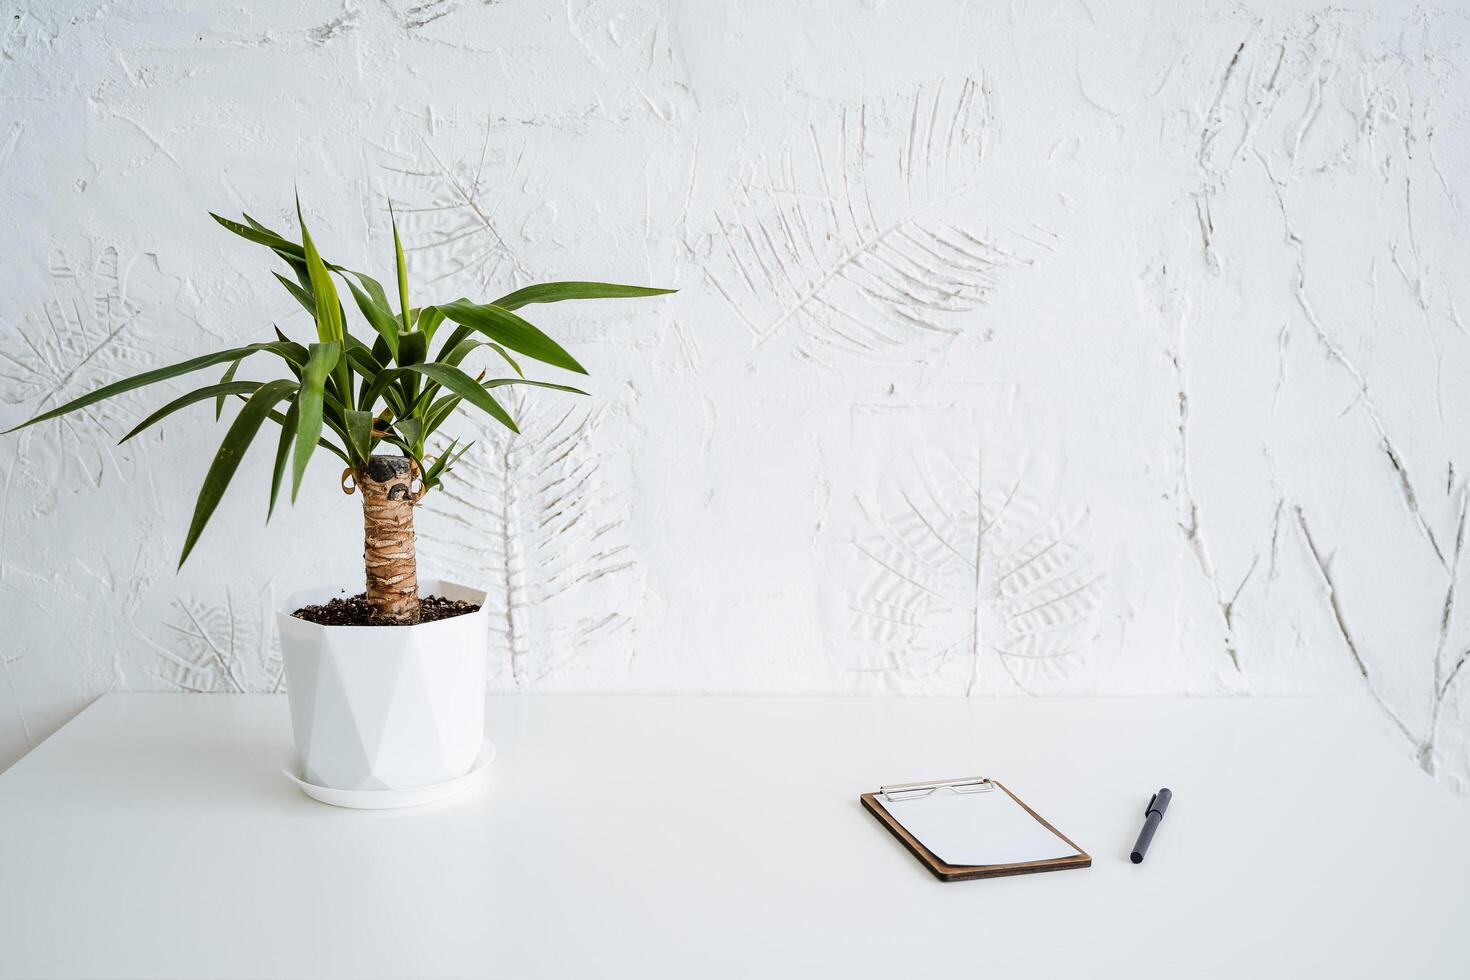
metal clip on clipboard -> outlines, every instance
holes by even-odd
[[[982,777],[969,777],[960,779],[942,780],[880,786],[879,793],[884,799],[893,802],[921,798],[932,794],[941,789],[946,789],[958,794],[992,792],[997,787],[990,778]]]

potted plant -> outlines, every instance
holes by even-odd
[[[564,348],[514,312],[529,305],[575,299],[652,296],[672,290],[591,282],[555,282],[526,286],[488,303],[460,300],[412,308],[403,249],[393,221],[397,309],[377,280],[323,260],[307,230],[297,201],[302,241],[293,242],[245,214],[243,223],[211,215],[223,228],[275,252],[293,274],[275,278],[314,317],[316,340],[302,345],[275,328],[275,338],[201,356],[104,386],[6,431],[53,419],[131,390],[223,364],[221,380],[181,395],[148,416],[123,438],[124,442],[191,404],[213,404],[218,419],[229,400],[243,402],[207,472],[182,549],[179,566],[189,557],[245,455],[270,421],[277,426],[267,521],[288,475],[294,502],[310,462],[321,448],[342,461],[341,486],[361,499],[364,521],[364,588],[318,588],[289,596],[277,615],[296,745],[304,782],[333,791],[406,790],[449,783],[468,772],[482,748],[485,660],[484,593],[462,584],[418,579],[414,542],[414,507],[447,477],[470,446],[450,441],[431,456],[425,451],[441,426],[461,409],[483,412],[515,433],[516,423],[494,396],[497,388],[525,384],[582,396],[578,388],[525,378],[517,355],[571,372],[587,373]],[[349,332],[336,283],[341,280],[374,335],[369,343]],[[240,379],[241,364],[255,355],[268,355],[279,376],[262,381]],[[467,365],[486,357],[510,376],[493,378]]]

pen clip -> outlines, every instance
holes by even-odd
[[[1158,793],[1155,791],[1145,809],[1146,818],[1153,809],[1158,797]]]

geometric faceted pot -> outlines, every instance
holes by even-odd
[[[446,582],[428,579],[420,583],[421,593],[481,604],[477,612],[427,623],[398,626],[322,626],[292,616],[295,609],[351,594],[346,590],[325,588],[301,591],[288,597],[277,613],[295,743],[302,776],[307,783],[339,790],[401,790],[433,785],[465,775],[474,764],[484,741],[485,676],[487,613],[484,592]]]

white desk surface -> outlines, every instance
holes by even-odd
[[[1421,774],[1370,718],[1315,701],[1014,700],[491,697],[489,729],[501,752],[483,780],[458,798],[416,811],[339,811],[307,799],[279,771],[290,740],[285,699],[271,696],[108,695],[0,777],[0,976],[202,977],[886,977],[1470,977],[1470,806]],[[938,883],[858,804],[858,794],[890,781],[993,774],[1094,856],[1092,869],[962,883]],[[1144,865],[1126,860],[1150,792],[1166,783],[1176,796]]]

